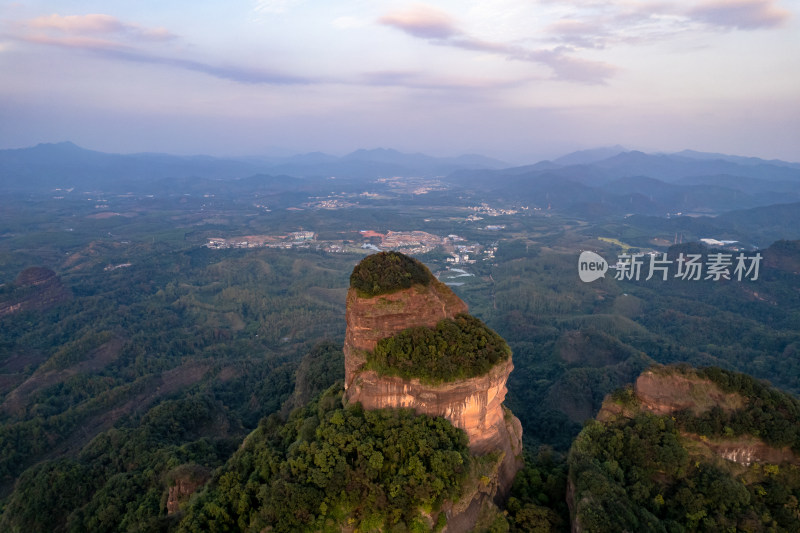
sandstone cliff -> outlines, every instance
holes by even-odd
[[[355,288],[348,289],[346,314],[347,326],[344,348],[345,358],[345,388],[349,387],[355,376],[366,361],[366,352],[373,350],[380,339],[388,337],[408,328],[416,326],[434,327],[441,319],[450,318],[468,311],[467,305],[461,300],[445,285],[434,279],[427,285],[417,285],[391,293],[370,297],[361,297]]]
[[[427,284],[417,283],[409,287],[373,296],[364,295],[354,287],[349,290],[347,298],[347,329],[344,347],[345,361],[345,398],[348,403],[359,402],[367,409],[394,408],[409,408],[420,414],[443,417],[468,434],[471,453],[481,455],[499,452],[499,462],[490,482],[450,508],[448,519],[451,528],[471,527],[477,517],[477,511],[489,500],[501,501],[506,497],[516,472],[521,468],[522,430],[519,420],[501,405],[507,392],[506,383],[513,366],[511,358],[495,364],[487,373],[471,378],[437,384],[424,383],[419,380],[383,375],[364,368],[368,355],[381,340],[413,327],[421,326],[434,327],[438,322],[467,312],[467,306],[451,290],[428,273],[430,279]]]

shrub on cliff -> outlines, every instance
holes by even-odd
[[[466,314],[459,314],[453,319],[444,319],[433,328],[423,326],[406,329],[393,336],[380,340],[375,349],[367,358],[368,368],[375,370],[382,374],[397,375],[407,379],[416,378],[433,383],[470,378],[484,374],[498,362],[508,359],[511,352],[505,341],[495,332],[478,319]]]
[[[355,267],[350,277],[350,286],[358,291],[359,295],[363,297],[371,297],[409,288],[415,284],[428,285],[433,278],[431,272],[420,262],[413,258],[398,252],[391,251],[378,253],[366,257]]]

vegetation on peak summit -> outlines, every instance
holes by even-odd
[[[409,328],[379,341],[374,351],[367,356],[367,368],[375,370],[382,374],[397,375],[407,379],[418,378],[424,382],[435,383],[452,381],[471,378],[484,374],[497,363],[508,359],[511,354],[511,350],[503,339],[479,319],[467,314],[459,314],[453,319],[445,319],[438,322],[435,328],[422,326]]]
[[[363,297],[372,297],[409,288],[414,284],[429,285],[434,278],[429,269],[419,261],[411,257],[395,251],[381,252],[368,256],[356,265],[350,277],[350,286],[358,291],[359,295]]]

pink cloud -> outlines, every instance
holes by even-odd
[[[713,0],[704,3],[690,10],[689,15],[704,22],[718,26],[745,30],[778,27],[784,24],[790,17],[789,11],[783,9],[776,4],[775,0]]]
[[[52,14],[47,16],[38,17],[29,21],[28,26],[35,29],[50,30],[56,30],[68,33],[107,33],[118,32],[124,30],[126,25],[113,16],[101,14],[75,15],[63,16],[56,14]]]
[[[72,35],[94,35],[101,34],[126,36],[149,41],[162,41],[174,39],[174,35],[164,28],[147,29],[135,24],[126,23],[113,16],[104,14],[70,15],[64,16],[57,14],[34,18],[23,24],[29,29],[39,31],[64,33]]]
[[[393,27],[416,37],[431,39],[445,39],[461,33],[456,27],[454,21],[447,13],[423,4],[417,4],[401,11],[396,11],[383,16],[377,21],[381,24]]]
[[[107,50],[116,49],[122,47],[117,43],[104,39],[80,36],[60,37],[53,37],[42,35],[31,35],[22,37],[21,40],[32,43],[68,48],[74,48],[88,50]]]

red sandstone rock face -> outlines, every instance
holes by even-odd
[[[659,373],[647,370],[638,377],[634,388],[636,396],[642,404],[643,408],[658,415],[666,415],[684,409],[691,409],[696,415],[714,406],[718,406],[727,411],[739,408],[744,405],[744,399],[740,395],[726,393],[711,381],[697,376],[678,373]]]
[[[398,377],[381,376],[373,371],[358,372],[347,392],[348,401],[361,403],[365,409],[397,408],[410,408],[420,413],[448,418],[455,426],[465,430],[469,438],[471,451],[478,453],[488,453],[501,447],[502,442],[501,433],[506,433],[502,403],[507,392],[506,382],[513,366],[510,359],[495,366],[485,375],[460,381],[444,383],[435,386],[423,384],[417,379],[408,380]]]
[[[442,319],[455,317],[458,313],[467,313],[468,306],[461,300],[444,284],[434,280],[428,287],[419,285],[393,293],[369,298],[360,298],[356,290],[351,288],[348,293],[346,314],[347,326],[344,348],[345,360],[345,388],[349,388],[355,374],[365,362],[364,351],[372,351],[380,339],[389,337],[405,329],[416,326],[434,326]]]
[[[727,460],[748,466],[753,463],[759,463],[780,464],[785,462],[789,462],[793,464],[798,464],[798,458],[794,455],[789,447],[777,448],[768,445],[759,439],[753,438],[748,439],[744,438],[708,443],[707,446],[716,454]]]
[[[190,496],[205,483],[204,482],[191,480],[177,480],[173,486],[169,487],[168,492],[168,499],[166,504],[168,515],[174,514],[180,510],[180,506],[183,502],[187,501]]]
[[[351,288],[347,298],[347,330],[344,348],[345,360],[345,397],[348,402],[360,402],[365,409],[396,408],[409,408],[420,414],[445,417],[455,426],[465,430],[469,438],[471,452],[478,454],[502,452],[504,456],[497,475],[495,498],[503,498],[507,495],[516,472],[521,468],[522,428],[519,420],[501,406],[507,392],[506,383],[513,366],[511,358],[495,366],[485,375],[464,380],[433,385],[422,384],[418,379],[407,380],[399,377],[380,376],[376,372],[363,370],[366,353],[374,349],[380,339],[388,337],[410,327],[423,326],[434,327],[440,320],[467,312],[467,306],[444,284],[434,281],[429,287],[417,286],[386,295],[363,299]]]

